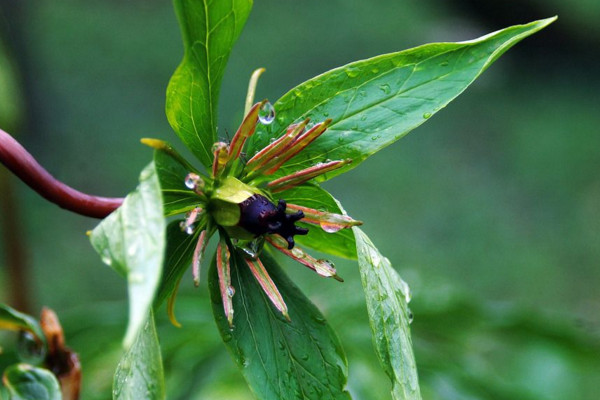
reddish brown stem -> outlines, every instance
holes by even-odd
[[[67,210],[86,216],[97,218],[104,218],[121,205],[123,198],[108,198],[89,195],[78,191],[57,180],[44,169],[11,135],[0,129],[0,161],[14,174],[39,194],[47,200]]]

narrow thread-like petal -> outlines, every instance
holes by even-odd
[[[267,185],[273,193],[278,192],[292,188],[309,180],[326,173],[338,169],[351,162],[348,158],[347,160],[339,160],[322,163],[319,163],[315,165],[286,176],[280,178],[270,182]]]
[[[285,150],[303,133],[305,128],[309,121],[309,118],[299,123],[288,127],[286,134],[274,141],[254,155],[247,163],[246,167],[249,172],[259,171],[265,168],[266,165]]]
[[[228,161],[230,162],[238,158],[247,139],[254,133],[258,119],[260,109],[266,102],[266,100],[262,101],[253,105],[245,117],[242,123],[238,129],[231,142],[229,148]]]
[[[304,215],[302,222],[318,225],[327,233],[335,233],[342,229],[349,228],[356,226],[362,225],[362,221],[355,220],[348,216],[309,208],[293,204],[287,204],[287,210],[303,211]]]
[[[260,259],[252,260],[245,258],[245,260],[254,276],[265,293],[269,298],[273,304],[283,315],[288,320],[290,320],[287,307],[283,299],[276,286],[270,277]]]
[[[222,238],[217,246],[216,263],[219,281],[219,285],[225,314],[229,324],[231,327],[233,324],[233,312],[234,314],[232,299],[234,291],[231,285],[230,262],[230,252],[225,242]]]
[[[287,247],[287,242],[282,238],[276,235],[267,235],[266,240],[275,248],[296,261],[304,265],[324,277],[331,277],[343,283],[343,279],[337,275],[337,272],[333,265],[330,261],[320,259],[316,259],[305,252],[297,246],[290,250]]]
[[[264,175],[269,175],[275,172],[287,161],[293,157],[305,148],[316,139],[325,132],[332,120],[328,119],[321,123],[317,124],[309,130],[300,136],[285,150],[276,158],[276,163],[264,171]]]
[[[202,230],[200,234],[193,254],[192,265],[192,273],[194,284],[198,288],[200,281],[200,270],[201,264],[207,243],[207,230]]]

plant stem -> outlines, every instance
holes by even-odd
[[[90,195],[78,191],[57,180],[44,169],[11,135],[0,129],[0,162],[6,166],[11,172],[47,200],[65,209],[81,215],[97,218],[104,218],[121,205],[123,198],[109,198]]]

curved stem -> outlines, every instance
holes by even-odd
[[[0,161],[14,174],[39,194],[47,200],[67,210],[86,216],[97,218],[104,218],[121,205],[123,198],[110,198],[93,196],[78,191],[57,180],[44,169],[11,135],[0,129]]]

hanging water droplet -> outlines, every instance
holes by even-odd
[[[179,226],[182,231],[189,235],[193,234],[194,230],[194,224],[189,224],[184,220],[180,222]]]
[[[325,221],[322,221],[319,223],[322,229],[327,233],[335,233],[341,230],[343,227],[338,224],[332,224]]]
[[[270,124],[274,121],[275,117],[275,110],[273,106],[270,102],[266,102],[260,109],[258,114],[258,118],[261,123],[265,125],[269,125]]]
[[[17,345],[17,350],[20,358],[24,361],[29,362],[33,364],[37,364],[43,360],[46,352],[44,347],[41,342],[37,340],[35,336],[29,331],[20,331],[18,338]]]
[[[412,323],[414,319],[414,315],[410,309],[408,307],[407,309],[408,323],[410,324]]]
[[[186,177],[184,181],[186,187],[189,189],[193,190],[204,185],[204,183],[200,176],[194,173],[189,173]]]
[[[101,261],[107,265],[109,266],[112,265],[112,258],[109,250],[107,249],[105,249],[102,253],[101,257]]]
[[[226,293],[228,297],[232,298],[235,294],[235,288],[233,286],[229,286],[226,290]]]
[[[407,304],[411,301],[412,297],[412,295],[411,290],[409,286],[404,280],[400,280],[400,289],[404,296],[405,300]]]
[[[255,261],[259,256],[264,246],[265,240],[264,236],[260,236],[253,240],[249,241],[241,240],[234,244],[237,248],[243,252],[245,257]]]
[[[432,115],[432,113],[428,112],[427,112],[423,114],[423,118],[426,119],[430,118]]]

